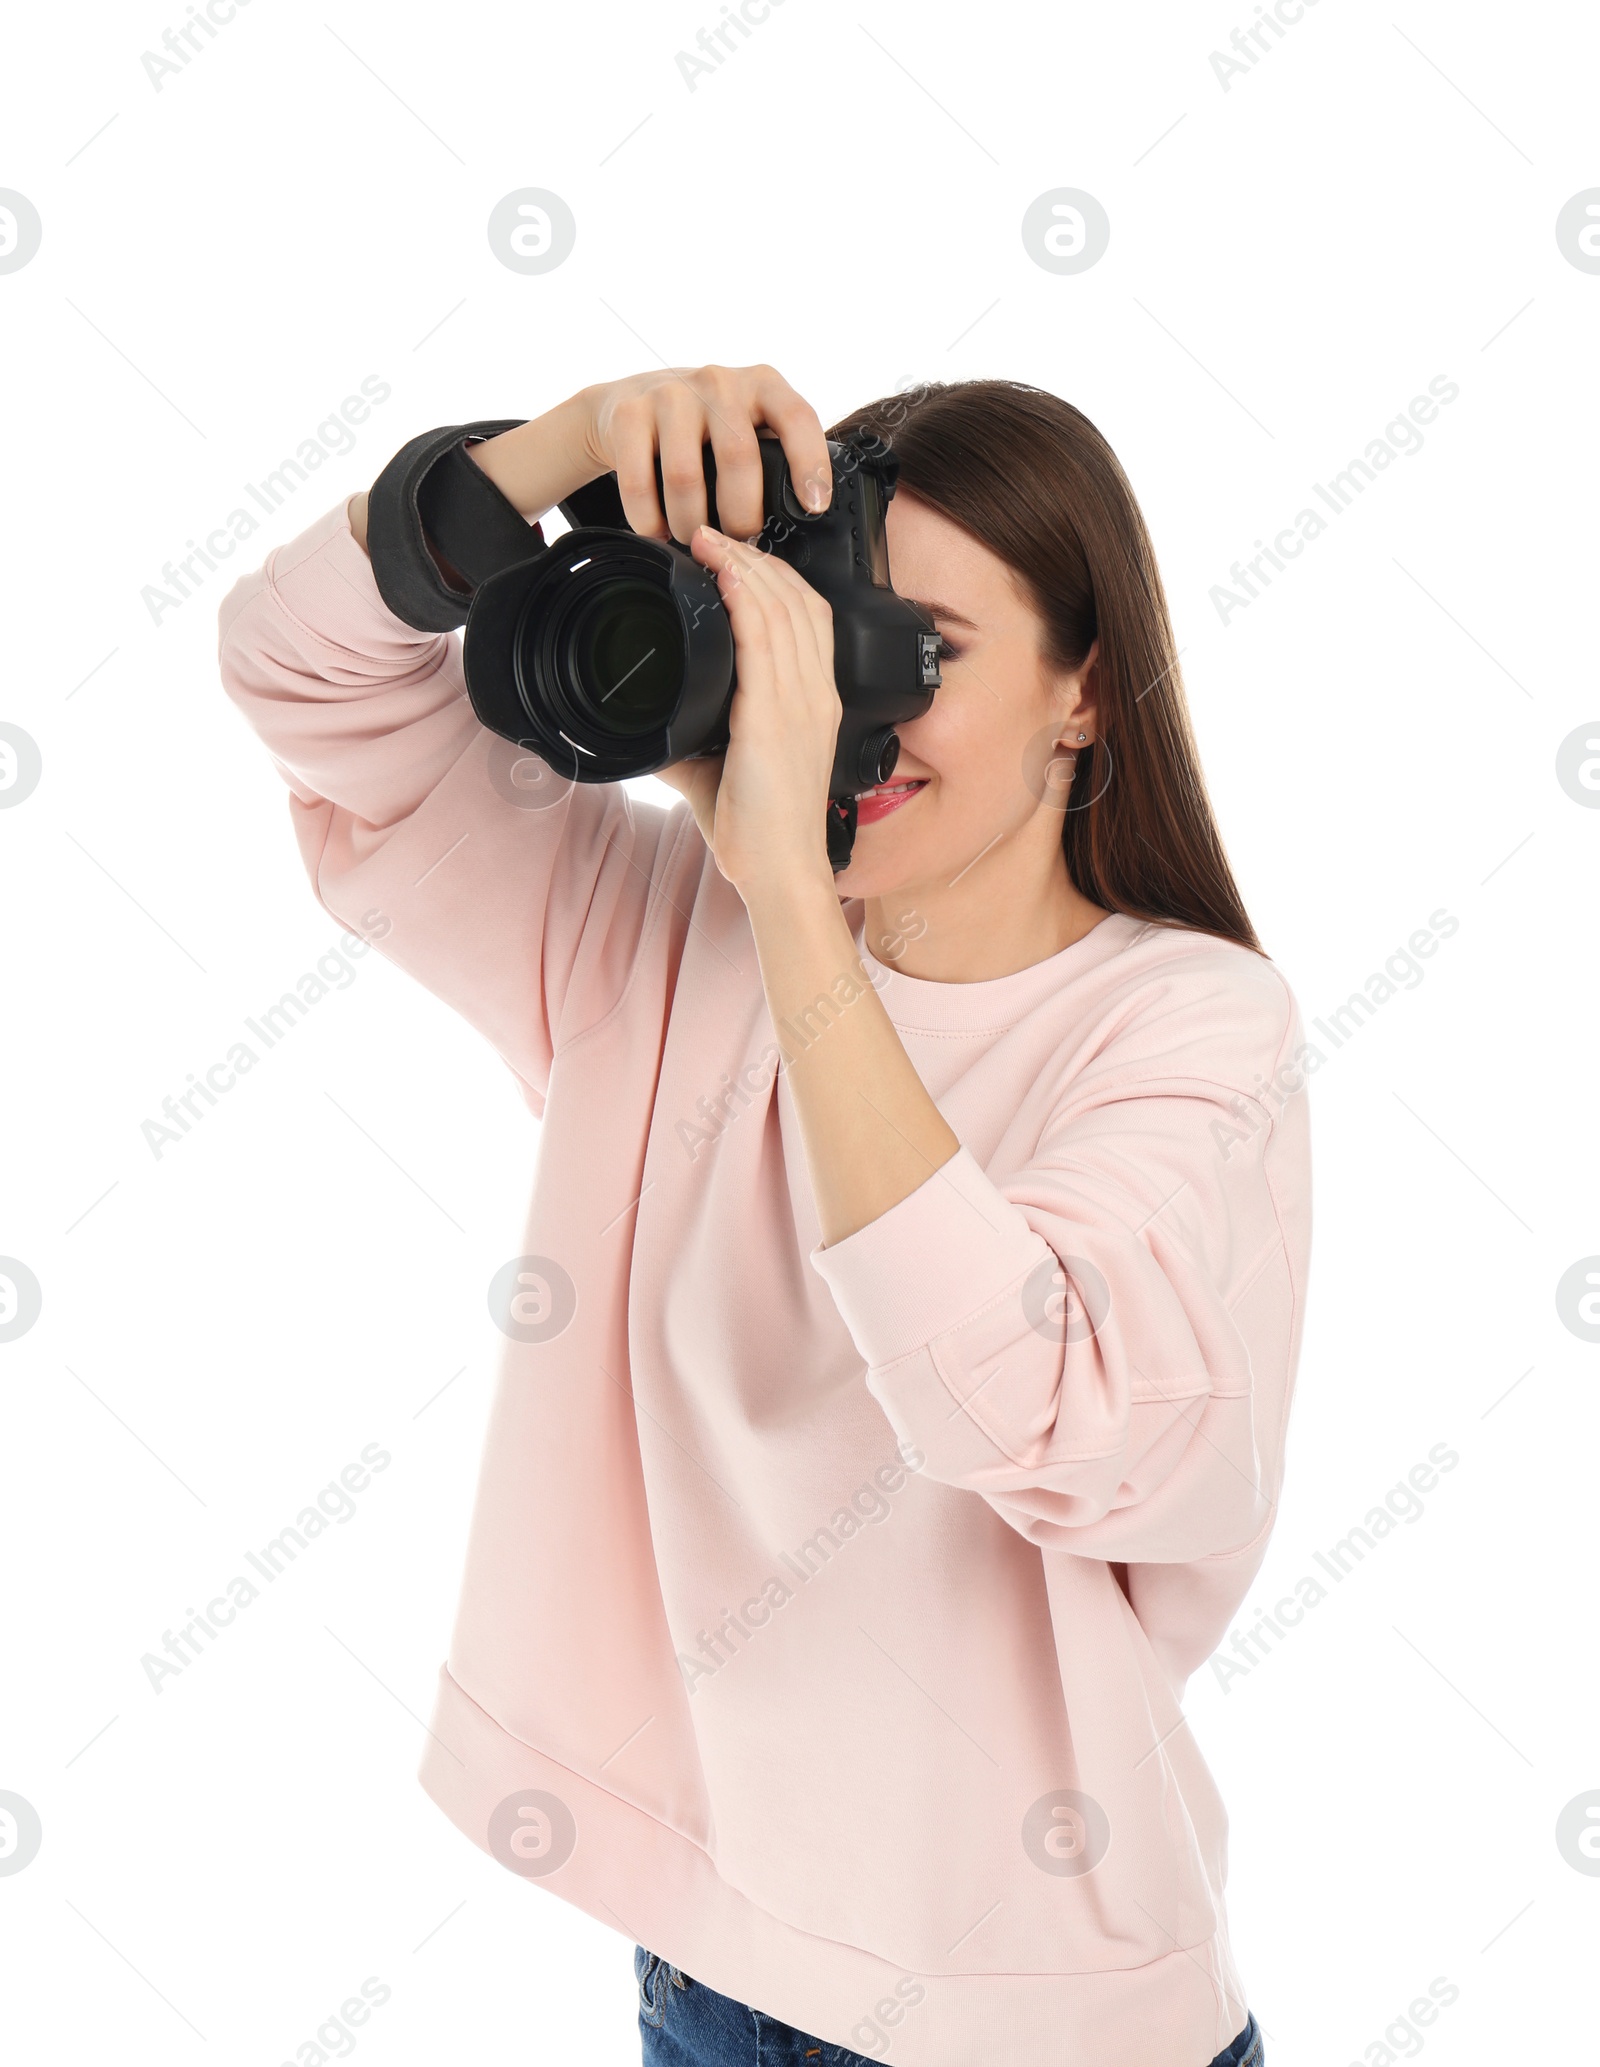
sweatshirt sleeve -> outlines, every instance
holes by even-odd
[[[298,846],[319,903],[462,1014],[497,1048],[541,1116],[555,1047],[605,1014],[625,987],[690,814],[638,802],[620,785],[570,784],[546,769],[544,783],[513,779],[543,767],[480,725],[467,697],[458,635],[420,632],[396,617],[380,598],[368,556],[350,531],[347,502],[332,509],[236,584],[219,606],[219,666],[223,688],[264,742],[286,783]]]
[[[1103,1053],[1059,1087],[1044,1134],[1026,1163],[993,1180],[966,1146],[880,1218],[812,1256],[867,1366],[867,1383],[903,1443],[921,1451],[929,1477],[978,1494],[1035,1544],[1114,1562],[1183,1562],[1237,1552],[1263,1536],[1276,1509],[1309,1250],[1309,1138],[1298,1010],[1280,974],[1257,956],[1196,954]]]

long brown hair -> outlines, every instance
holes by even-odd
[[[1011,568],[1043,622],[1046,663],[1069,672],[1081,666],[1097,636],[1100,642],[1093,682],[1098,701],[1096,739],[1079,752],[1064,814],[1063,849],[1070,880],[1080,893],[1105,909],[1219,935],[1264,953],[1243,905],[1212,813],[1177,662],[1175,640],[1152,543],[1131,486],[1104,435],[1078,409],[1050,392],[1004,378],[929,383],[867,403],[828,429],[830,438],[861,430],[876,433],[899,457],[898,486],[965,529]]]

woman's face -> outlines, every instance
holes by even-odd
[[[1071,773],[1054,741],[1076,748],[1079,729],[1094,739],[1094,713],[1088,676],[1095,654],[1070,677],[1048,668],[1041,655],[1042,624],[1006,564],[956,524],[902,489],[886,512],[890,571],[894,590],[930,610],[941,637],[941,683],[926,714],[897,728],[902,746],[887,789],[918,780],[922,785],[905,801],[862,802],[851,865],[834,878],[840,897],[916,901],[919,893],[942,902],[967,869],[973,892],[988,896],[1002,878],[1021,891],[1065,871],[1061,856],[1062,808]]]

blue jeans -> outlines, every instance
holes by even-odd
[[[634,1970],[639,1986],[642,2049],[646,2067],[872,2067],[866,2056],[819,2040],[693,1980],[641,1946],[635,1946]],[[1264,2067],[1263,2039],[1252,2013],[1243,2031],[1209,2067]]]

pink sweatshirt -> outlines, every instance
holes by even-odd
[[[319,902],[346,925],[383,913],[381,948],[490,1040],[542,1124],[520,1286],[502,1287],[505,1342],[456,1624],[421,1761],[421,1784],[467,1835],[507,1865],[711,1986],[836,2045],[922,2067],[1203,2067],[1247,2021],[1225,1926],[1226,1816],[1179,1707],[1186,1680],[1219,1642],[1260,1565],[1277,1506],[1309,1255],[1309,1135],[1297,1005],[1276,967],[1241,946],[1112,914],[1069,948],[1009,977],[949,985],[862,963],[962,1149],[880,1219],[824,1249],[743,903],[715,868],[685,802],[664,810],[614,786],[518,788],[513,748],[481,729],[465,696],[459,635],[418,633],[388,611],[340,504],[237,583],[220,607],[221,677],[289,783],[293,826]]]

